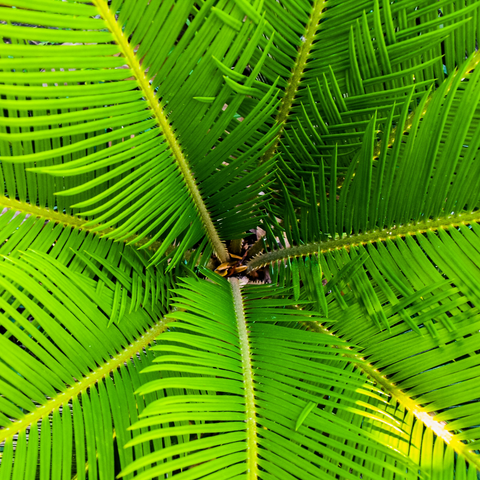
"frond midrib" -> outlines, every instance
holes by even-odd
[[[216,254],[222,263],[228,260],[228,254],[224,245],[220,238],[211,218],[186,158],[173,130],[168,121],[141,64],[123,31],[105,0],[91,0],[97,8],[125,59],[130,67],[132,72],[159,127],[163,133],[182,175],[192,199],[199,213],[208,238]]]
[[[247,263],[248,268],[247,272],[251,272],[270,264],[292,258],[307,256],[320,253],[326,253],[343,248],[348,249],[353,248],[370,243],[375,243],[406,236],[423,234],[427,231],[435,231],[461,225],[467,225],[480,222],[480,211],[471,212],[418,223],[416,225],[411,224],[365,233],[348,236],[343,238],[311,243],[299,246],[295,246],[269,252],[255,257]]]
[[[81,394],[110,374],[118,368],[141,352],[161,334],[165,329],[168,322],[164,320],[160,320],[145,332],[134,342],[125,349],[90,373],[89,375],[62,392],[58,392],[56,396],[47,401],[44,405],[40,406],[34,411],[27,414],[21,419],[14,422],[7,428],[0,429],[0,444],[4,441],[24,430],[29,426],[50,415],[55,409],[60,407]]]
[[[412,399],[404,393],[380,371],[374,368],[371,364],[366,362],[361,358],[362,362],[354,365],[378,384],[382,386],[386,393],[387,393],[412,414],[428,429],[432,431],[436,436],[441,438],[448,445],[459,455],[463,456],[471,465],[475,465],[480,471],[480,457],[468,449],[468,445],[458,440],[446,429],[444,424],[434,420],[427,410],[419,405]],[[330,335],[337,336],[318,322],[310,322],[305,324],[305,328]],[[353,358],[361,357],[353,352],[351,353],[346,353],[343,355]],[[346,350],[350,350],[350,347],[345,347]]]
[[[291,111],[295,97],[303,75],[305,67],[309,57],[322,12],[326,4],[326,0],[316,0],[312,10],[304,36],[305,39],[298,52],[297,57],[288,82],[288,86],[282,99],[280,105],[276,118],[276,123],[282,125],[276,136],[275,140],[263,156],[261,162],[266,162],[274,156],[279,142],[283,133],[287,119]]]
[[[232,291],[239,338],[244,380],[245,402],[246,427],[247,431],[247,457],[248,479],[253,480],[258,479],[258,456],[256,414],[253,368],[251,358],[250,344],[249,340],[242,296],[239,282],[237,278],[229,278]]]
[[[84,230],[89,233],[102,236],[113,231],[113,228],[108,228],[100,231],[96,228],[101,224],[89,224],[89,221],[73,215],[66,214],[44,207],[37,206],[32,204],[3,196],[0,196],[0,210],[8,209],[48,221],[78,230]],[[148,242],[149,238],[143,238],[132,244],[137,247],[140,247]],[[157,241],[148,246],[148,250],[155,251],[160,247],[161,243]],[[123,239],[123,243],[128,243],[135,239],[136,235]]]

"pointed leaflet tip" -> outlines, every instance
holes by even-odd
[[[308,402],[300,414],[296,422],[295,427],[295,431],[299,431],[298,430],[301,426],[306,418],[310,413],[317,405],[316,403],[312,402]]]

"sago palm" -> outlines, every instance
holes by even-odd
[[[135,479],[401,479],[474,480],[480,467],[480,107],[480,0],[1,0],[0,88],[2,115],[0,122],[0,427],[0,480]]]

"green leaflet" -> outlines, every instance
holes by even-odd
[[[301,426],[309,414],[317,405],[313,402],[308,402],[300,414],[296,422],[295,427],[295,431],[299,431],[298,430]]]

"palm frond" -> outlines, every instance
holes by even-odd
[[[367,360],[379,374],[376,380],[413,415],[454,449],[458,455],[478,468],[478,452],[477,403],[478,391],[476,378],[478,342],[478,318],[477,297],[479,237],[477,223],[470,227],[440,229],[437,236],[433,232],[391,240],[366,247],[372,258],[365,263],[368,274],[351,285],[360,302],[359,307],[348,310],[339,305],[329,304],[329,313],[334,323],[325,322],[340,338],[353,339],[362,347],[361,356]],[[351,249],[351,255],[360,253],[365,247]],[[370,322],[358,321],[365,313]],[[384,318],[385,323],[380,325],[379,318]],[[435,436],[430,438],[431,443],[436,442]]]
[[[391,418],[376,415],[381,410],[374,404],[365,409],[365,403],[370,397],[381,400],[377,393],[344,366],[352,361],[341,353],[349,346],[341,341],[331,342],[331,336],[306,332],[294,326],[297,321],[313,321],[315,314],[290,308],[296,301],[285,296],[288,291],[267,286],[248,286],[241,289],[237,279],[229,280],[209,274],[210,282],[190,278],[182,281],[182,287],[176,290],[178,311],[167,316],[178,321],[159,340],[153,349],[161,354],[146,371],[158,373],[158,379],[144,384],[137,393],[166,392],[163,398],[148,405],[132,429],[159,426],[157,430],[136,435],[128,445],[134,446],[156,439],[169,439],[170,444],[163,449],[135,461],[122,474],[131,473],[142,467],[152,467],[135,478],[167,478],[167,471],[186,472],[192,478],[226,478],[247,474],[265,478],[333,478],[340,473],[348,478],[361,474],[365,478],[383,478],[362,465],[365,460],[380,466],[374,451],[391,458],[392,463],[384,468],[402,477],[405,471],[404,459],[387,448],[376,443],[374,434],[366,434],[358,427],[341,422],[334,413],[337,409],[357,415],[367,421],[383,422],[390,425]],[[351,475],[338,467],[340,443],[333,439],[332,435],[344,436],[370,450],[370,454],[357,450],[354,459],[341,457]],[[349,395],[331,391],[332,380],[347,392],[358,392],[361,398],[352,402]],[[170,426],[172,422],[191,422],[183,427]],[[189,392],[201,388],[206,394],[199,396]],[[188,435],[189,441],[181,440],[184,435]],[[338,366],[328,365],[329,360]]]
[[[29,214],[23,214],[11,208],[0,217],[0,254],[6,260],[17,258],[29,249],[41,255],[48,254],[77,284],[78,289],[85,283],[85,293],[91,296],[90,287],[98,279],[97,293],[101,294],[105,285],[116,293],[112,311],[117,312],[114,318],[119,319],[118,314],[120,310],[124,311],[127,299],[132,300],[127,311],[137,311],[141,305],[157,315],[163,315],[168,309],[169,288],[172,282],[172,274],[165,273],[165,262],[159,267],[148,268],[153,252],[146,250],[139,252],[121,243],[115,243],[109,240],[101,239],[99,235],[72,226],[74,218],[59,214],[49,220]],[[67,225],[62,225],[62,219]],[[95,295],[91,298],[96,299]]]
[[[369,115],[375,110],[379,111],[378,123],[381,129],[388,116],[388,110],[395,104],[394,121],[399,117],[406,91],[414,89],[412,108],[417,106],[416,99],[422,96],[429,85],[441,84],[442,80],[464,64],[469,54],[476,56],[469,66],[474,66],[478,59],[476,53],[478,5],[474,2],[453,2],[449,0],[432,5],[430,1],[402,2],[368,1],[337,2],[330,0],[320,0],[301,6],[295,1],[278,2],[266,1],[267,9],[266,18],[275,34],[274,44],[262,70],[262,75],[270,84],[280,76],[279,85],[286,88],[276,119],[286,127],[280,131],[276,142],[267,152],[263,159],[271,158],[277,148],[286,156],[285,161],[292,161],[290,153],[294,152],[298,164],[306,146],[310,147],[310,156],[329,155],[336,143],[340,151],[343,166],[347,165],[365,130]]]
[[[290,180],[289,188],[294,184],[298,193],[290,194],[296,189],[282,188],[283,196],[272,209],[272,215],[283,217],[285,221],[280,225],[270,219],[274,234],[285,236],[290,244],[296,246],[291,250],[292,256],[307,255],[369,242],[381,241],[389,238],[476,221],[478,200],[477,176],[467,178],[466,172],[474,173],[478,138],[478,122],[476,114],[480,98],[477,85],[480,74],[478,70],[468,79],[463,76],[469,64],[465,66],[435,92],[424,116],[417,115],[406,136],[401,129],[397,130],[395,143],[391,148],[386,141],[377,160],[374,155],[376,115],[372,117],[364,135],[361,147],[345,174],[337,171],[337,149],[334,150],[332,167],[328,173],[322,163],[315,174],[311,171],[307,181],[300,176]],[[288,257],[288,249],[255,258],[249,262],[249,269]],[[406,121],[408,109],[406,103],[403,109],[402,122]],[[391,130],[387,129],[383,134],[383,140],[387,139]],[[427,92],[422,100],[424,105],[428,97]],[[461,109],[464,115],[456,114]],[[407,184],[413,188],[404,189]]]
[[[0,472],[1,478],[38,478],[55,478],[58,472],[84,479],[87,468],[91,479],[111,475],[117,450],[123,466],[133,459],[130,453],[124,453],[123,446],[131,437],[123,431],[142,408],[141,400],[136,407],[129,399],[138,385],[138,368],[151,362],[153,354],[144,355],[143,350],[166,327],[160,318],[168,307],[171,274],[166,274],[159,268],[147,268],[152,251],[137,252],[123,243],[115,243],[72,225],[72,217],[62,214],[53,215],[57,221],[64,219],[67,226],[29,214],[23,214],[12,209],[0,215],[0,253],[2,257],[0,309],[1,374],[0,439],[3,451]],[[131,421],[118,411],[125,402],[130,402]]]
[[[409,472],[408,478],[448,478],[477,479],[477,469],[475,461],[471,462],[471,454],[467,453],[468,447],[460,444],[448,430],[448,425],[430,415],[400,390],[382,376],[375,367],[366,364],[358,365],[352,373],[358,374],[360,378],[368,378],[377,382],[375,387],[381,388],[385,392],[389,392],[389,403],[377,403],[378,407],[397,421],[403,432],[399,435],[397,429],[390,427],[385,428],[380,431],[376,430],[375,422],[362,424],[362,428],[377,435],[377,439],[409,457],[419,467],[417,472]],[[346,411],[337,410],[336,415],[346,422],[353,423],[358,423],[358,418]],[[347,438],[338,437],[339,442],[354,448],[362,448]],[[352,398],[359,399],[359,393],[348,392]],[[377,466],[371,465],[376,473],[381,471]],[[373,398],[369,398],[368,403],[378,402]],[[387,474],[385,478],[398,478]],[[318,331],[327,332],[322,327]],[[344,454],[348,455],[345,449]]]
[[[131,452],[125,453],[122,446],[131,438],[124,430],[130,421],[118,410],[127,404],[133,422],[143,404],[132,404],[133,390],[138,387],[137,372],[140,365],[149,365],[153,354],[144,354],[142,349],[165,329],[165,323],[160,319],[157,303],[150,312],[148,307],[129,313],[124,288],[121,301],[114,286],[107,279],[103,286],[86,275],[65,266],[61,260],[31,250],[20,257],[4,257],[0,281],[3,293],[1,299],[1,370],[0,441],[5,441],[0,472],[3,478],[10,478],[10,471],[13,463],[13,478],[34,479],[39,472],[42,478],[55,478],[58,472],[70,476],[76,472],[78,478],[84,478],[87,465],[90,478],[113,476],[115,448],[123,466],[133,458]],[[116,302],[124,310],[116,315],[123,320],[107,327],[115,315]]]
[[[170,10],[167,4],[146,4],[137,9],[134,1],[123,3],[121,16],[103,0],[97,0],[93,6],[73,5],[66,12],[42,13],[52,2],[30,4],[22,9],[2,8],[2,12],[12,21],[23,23],[34,16],[43,28],[23,26],[4,26],[4,37],[11,39],[1,47],[6,57],[3,68],[9,72],[2,76],[9,109],[8,130],[0,134],[7,189],[10,198],[16,198],[15,188],[23,191],[18,200],[34,202],[46,203],[45,191],[49,191],[48,207],[60,206],[91,219],[88,225],[114,239],[146,240],[144,247],[160,239],[161,244],[152,260],[158,263],[174,241],[178,243],[178,254],[170,265],[175,266],[185,251],[206,235],[223,262],[227,254],[221,241],[241,235],[257,223],[263,199],[257,197],[269,180],[259,171],[252,180],[253,166],[270,141],[269,137],[255,138],[254,134],[263,123],[269,128],[276,101],[274,88],[267,88],[242,122],[233,119],[251,88],[248,81],[238,93],[223,77],[216,62],[220,61],[224,68],[242,71],[258,44],[264,25],[255,28],[249,23],[242,23],[242,12],[239,8],[211,9],[213,1],[206,2],[191,19],[193,0],[178,3]],[[82,41],[88,34],[96,44],[65,49],[16,44],[16,40],[48,40],[60,43]],[[28,59],[30,67],[28,72],[19,71],[17,65]],[[263,168],[265,175],[272,167],[271,162]],[[157,31],[150,29],[151,18]],[[45,172],[54,177],[48,181]],[[59,201],[50,196],[55,192]]]
[[[459,469],[465,471],[465,461],[479,468],[476,406],[478,394],[474,378],[478,326],[476,322],[478,297],[477,287],[480,244],[478,237],[478,177],[468,179],[465,173],[474,171],[474,161],[478,147],[478,70],[465,79],[466,64],[455,76],[442,84],[433,95],[423,117],[417,115],[407,136],[399,129],[392,149],[384,143],[378,162],[373,160],[375,115],[371,120],[365,133],[361,149],[354,159],[341,186],[325,193],[326,176],[320,167],[319,190],[314,190],[315,178],[308,184],[310,195],[302,183],[299,189],[304,198],[285,198],[287,214],[282,226],[285,230],[286,240],[295,246],[275,250],[250,261],[251,269],[267,260],[305,263],[313,257],[334,272],[346,267],[355,259],[368,257],[363,267],[356,270],[344,288],[344,299],[331,295],[327,296],[329,319],[323,323],[341,338],[359,343],[361,354],[372,366],[366,370],[400,405],[412,426],[412,415],[419,426],[406,439],[402,452],[418,445],[418,435],[426,434],[422,448],[433,450],[435,445],[441,458],[451,458],[453,450],[462,460]],[[284,277],[287,284],[301,280],[292,273]],[[308,297],[308,288],[304,286],[301,298]],[[429,472],[428,460],[421,460]],[[311,200],[312,192],[320,205]],[[336,186],[335,176],[329,180]]]

